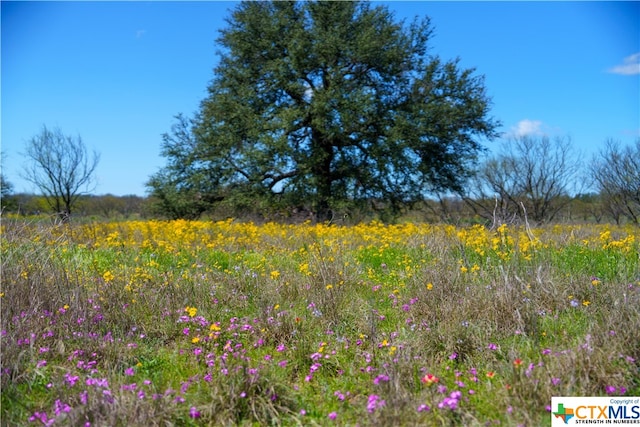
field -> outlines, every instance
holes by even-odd
[[[511,425],[535,426],[551,424],[551,396],[640,395],[640,229],[600,225],[552,226],[537,229],[501,227],[491,230],[478,226],[463,228],[445,225],[372,223],[352,226],[254,224],[234,222],[138,221],[63,225],[9,218],[2,223],[1,342],[2,425],[144,426],[249,425],[472,426]]]

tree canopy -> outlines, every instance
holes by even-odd
[[[482,138],[493,139],[498,122],[489,116],[490,102],[482,78],[472,69],[461,69],[458,59],[446,61],[430,53],[433,31],[429,18],[415,19],[412,23],[398,22],[386,7],[362,2],[315,2],[242,2],[235,8],[218,40],[220,60],[199,111],[192,120],[180,116],[170,133],[164,136],[163,153],[169,164],[149,180],[148,187],[172,215],[194,214],[221,200],[238,206],[283,201],[291,205],[306,204],[316,211],[319,219],[327,219],[335,207],[377,201],[392,209],[420,200],[431,191],[459,190],[475,164]]]

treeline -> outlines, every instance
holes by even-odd
[[[88,218],[93,217],[103,219],[120,219],[151,218],[156,217],[153,212],[152,202],[150,198],[133,195],[121,196],[107,195],[80,195],[75,203],[73,217]],[[14,214],[22,216],[47,215],[54,215],[45,196],[25,193],[5,194],[1,200],[3,214]]]
[[[332,212],[331,223],[348,225],[375,220],[410,221],[436,223],[448,223],[460,225],[481,224],[491,226],[495,221],[517,223],[525,221],[524,212],[515,212],[508,218],[497,218],[497,214],[490,209],[479,211],[476,205],[496,206],[497,199],[474,200],[473,203],[458,196],[450,196],[425,200],[412,206],[405,206],[401,213],[393,218],[383,215],[384,203],[373,200],[360,208]],[[82,195],[78,200],[73,218],[80,220],[92,219],[105,220],[156,219],[161,220],[171,219],[158,209],[158,200],[152,197],[143,197],[135,195],[120,196],[108,195]],[[615,203],[611,203],[607,196],[589,192],[572,197],[564,196],[554,202],[562,206],[557,212],[552,222],[561,223],[612,223],[621,224],[634,222]],[[292,206],[285,208],[274,207],[266,210],[248,209],[243,212],[223,208],[213,209],[202,214],[200,219],[219,220],[232,216],[241,221],[299,223],[317,220],[314,212],[303,206]],[[19,193],[4,196],[1,200],[3,215],[10,214],[26,217],[37,215],[49,215],[55,218],[44,197],[32,194]]]

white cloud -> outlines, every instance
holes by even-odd
[[[633,75],[640,74],[640,51],[627,57],[623,59],[623,64],[615,66],[609,69],[608,72],[615,74],[626,75]]]
[[[528,136],[535,135],[543,135],[544,133],[542,130],[542,121],[536,120],[522,119],[524,120],[519,121],[516,125],[511,127],[511,129],[508,133],[509,136],[518,137]]]

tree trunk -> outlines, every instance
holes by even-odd
[[[334,157],[332,144],[318,131],[313,131],[313,143],[314,149],[312,155],[315,162],[311,169],[316,182],[316,218],[318,222],[325,222],[331,220],[332,214],[330,203],[332,193],[331,189],[333,179],[331,165]]]

